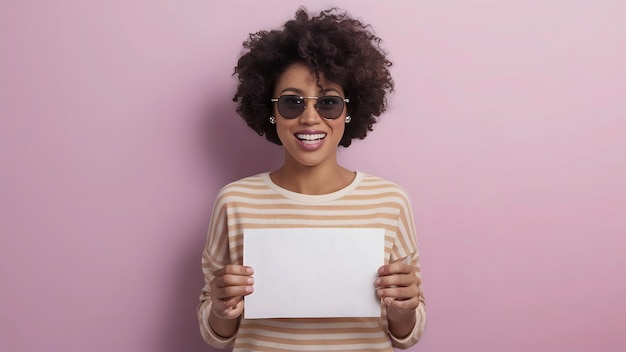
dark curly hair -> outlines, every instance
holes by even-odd
[[[386,93],[393,91],[394,84],[388,68],[392,65],[380,45],[381,39],[374,34],[371,27],[349,16],[345,11],[334,8],[323,11],[317,17],[310,17],[305,8],[300,8],[296,13],[295,18],[285,23],[283,29],[251,33],[243,45],[247,51],[239,59],[233,75],[238,76],[238,86],[233,101],[238,102],[237,111],[252,129],[272,142],[281,145],[274,125],[269,123],[269,116],[273,114],[272,98],[275,82],[288,66],[296,62],[301,62],[308,66],[319,82],[321,74],[327,80],[341,85],[350,103],[346,105],[352,120],[346,127],[344,134],[339,144],[347,148],[354,138],[364,139],[377,121],[376,117],[380,116],[387,108]]]

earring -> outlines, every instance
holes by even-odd
[[[269,119],[270,124],[275,124],[276,122],[276,118],[274,116],[270,116]]]
[[[351,122],[351,118],[348,114],[348,116],[346,116],[345,121],[346,124]]]

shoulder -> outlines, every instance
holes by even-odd
[[[373,190],[379,190],[383,192],[396,192],[402,194],[406,196],[407,194],[406,190],[400,185],[394,182],[380,177],[362,173],[362,179],[360,185],[363,188],[367,188]]]
[[[398,202],[404,204],[410,203],[407,191],[400,185],[392,181],[380,177],[367,174],[362,174],[362,179],[357,189],[357,192],[370,195],[373,197],[383,197],[393,199]]]
[[[222,193],[237,189],[242,189],[259,187],[265,185],[263,177],[263,173],[250,176],[246,177],[229,183],[222,187],[219,192]]]
[[[216,197],[218,203],[226,201],[230,199],[243,197],[244,198],[259,196],[266,193],[269,189],[264,179],[266,175],[262,173],[256,175],[250,176],[228,183],[219,190]]]

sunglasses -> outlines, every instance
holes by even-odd
[[[339,96],[304,97],[296,95],[283,95],[279,97],[271,99],[271,102],[276,102],[277,104],[278,111],[283,118],[288,119],[293,119],[299,117],[304,111],[306,107],[306,99],[315,99],[316,101],[314,106],[319,115],[323,118],[333,120],[339,118],[343,112],[345,103],[349,103],[349,99],[345,99]]]

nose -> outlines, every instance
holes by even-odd
[[[303,112],[300,117],[300,122],[304,124],[314,124],[318,123],[321,119],[316,106],[317,100],[313,98],[305,99],[305,108]]]

